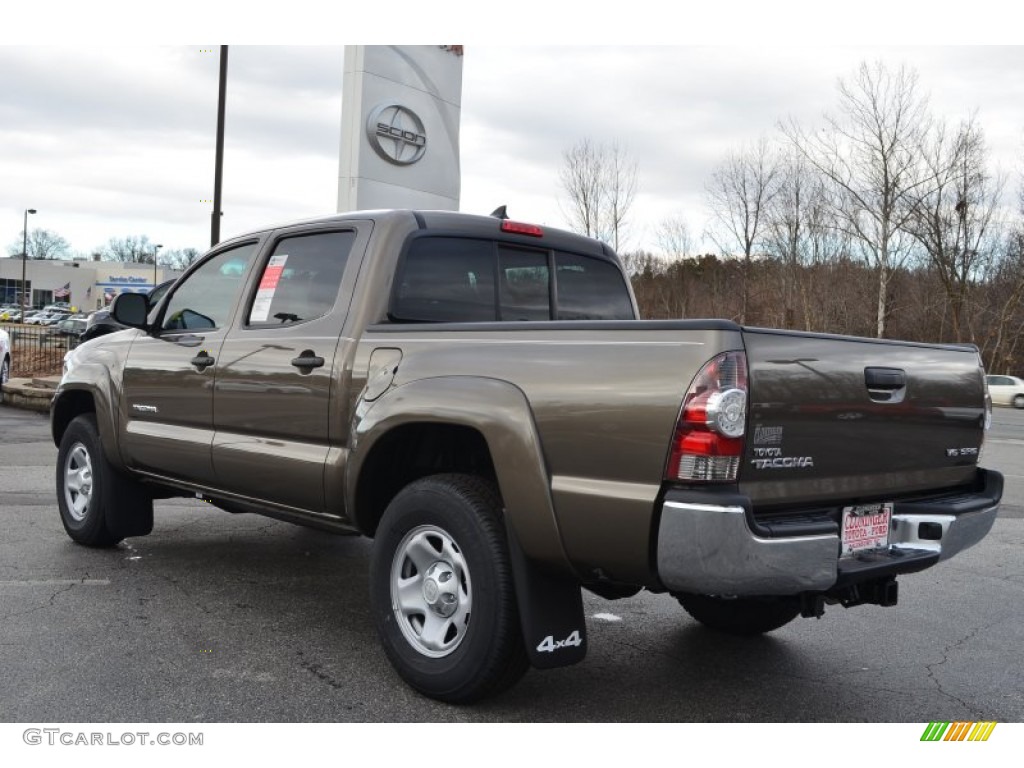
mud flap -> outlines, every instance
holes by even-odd
[[[507,536],[523,635],[531,664],[536,668],[545,669],[571,665],[585,659],[587,647],[586,625],[583,610],[581,588],[578,581],[550,573],[541,566],[526,557],[506,519]]]
[[[119,501],[117,505],[107,505],[106,524],[108,531],[116,537],[125,538],[144,536],[152,533],[154,521],[152,496],[138,483],[127,478],[117,486]],[[118,511],[114,511],[115,506]]]

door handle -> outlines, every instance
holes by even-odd
[[[215,359],[204,350],[199,352],[199,354],[190,360],[191,364],[197,368],[201,372],[206,368],[214,364]]]
[[[903,369],[876,367],[868,367],[864,369],[865,383],[869,397],[873,402],[897,404],[903,401],[906,393],[907,378]]]
[[[324,358],[317,356],[312,350],[304,350],[299,356],[291,360],[291,364],[297,368],[303,373],[307,373],[311,372],[313,368],[317,368],[322,367],[325,363]]]
[[[900,369],[875,367],[869,367],[865,369],[865,382],[868,389],[889,390],[896,390],[906,385],[906,376],[904,371]]]

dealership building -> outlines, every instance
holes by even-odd
[[[0,258],[0,304],[21,304],[23,267],[29,297],[27,303],[33,308],[39,308],[56,301],[66,301],[80,311],[87,312],[105,307],[120,293],[146,293],[163,281],[179,276],[181,272],[151,265],[104,261],[70,260],[23,260],[18,257]]]

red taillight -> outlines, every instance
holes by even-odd
[[[694,380],[685,396],[673,438],[665,479],[673,481],[734,482],[737,476],[745,432],[747,389],[747,368],[744,352],[725,352],[705,364]]]
[[[500,227],[502,231],[512,233],[540,237],[544,236],[542,228],[536,225],[508,220],[502,220]]]

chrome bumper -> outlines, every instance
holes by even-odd
[[[744,507],[739,505],[723,505],[667,500],[663,504],[657,544],[657,566],[660,580],[669,590],[722,595],[790,595],[807,591],[825,591],[836,584],[840,568],[840,542],[838,534],[814,535],[785,538],[759,537],[749,527]],[[900,555],[935,553],[939,560],[946,560],[980,541],[990,530],[998,513],[998,495],[993,502],[981,508],[953,515],[934,512],[893,512],[890,541],[894,564]]]

